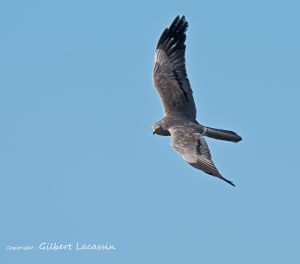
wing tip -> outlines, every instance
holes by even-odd
[[[167,51],[175,44],[180,48],[186,49],[184,44],[186,39],[186,34],[185,34],[188,27],[188,23],[186,20],[185,16],[183,15],[180,17],[179,15],[175,17],[175,18],[169,27],[165,28],[157,44],[156,50],[157,49],[162,49],[166,51]]]
[[[219,178],[221,179],[234,187],[235,187],[235,184],[231,181],[227,179],[222,176]]]

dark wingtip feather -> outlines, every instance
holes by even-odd
[[[170,32],[174,31],[174,29],[180,20],[180,16],[178,15],[173,21],[170,26],[169,29]]]
[[[227,178],[221,177],[220,178],[226,182],[234,187],[235,187],[235,185],[232,181],[225,179]]]
[[[157,49],[161,49],[165,51],[169,55],[175,50],[181,49],[185,50],[185,46],[186,34],[185,34],[188,27],[188,23],[185,18],[185,16],[179,17],[181,16],[177,16],[173,21],[170,26],[170,27],[165,29],[162,34],[159,40],[157,45]]]

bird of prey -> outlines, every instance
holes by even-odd
[[[214,164],[212,160],[211,154],[205,139],[205,136],[216,139],[234,142],[238,142],[243,139],[233,131],[212,128],[204,126],[197,122],[196,117],[196,109],[189,80],[187,76],[185,64],[185,48],[186,32],[188,24],[184,16],[177,16],[169,27],[164,30],[157,44],[154,63],[153,76],[153,83],[160,96],[164,109],[164,117],[153,125],[152,130],[153,134],[157,134],[163,136],[171,136],[171,145],[190,165],[211,175],[217,177],[234,186],[232,182],[222,176]]]

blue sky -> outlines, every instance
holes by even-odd
[[[299,2],[291,1],[155,1],[136,1],[103,2],[99,1],[2,1],[0,5],[0,72],[0,132],[1,218],[0,257],[7,263],[183,263],[299,263],[300,230],[299,193],[300,177],[297,166],[299,161],[299,73],[300,69]],[[151,75],[155,45],[162,31],[178,14],[186,16],[190,26],[187,33],[187,69],[197,106],[199,122],[210,126],[237,131],[244,138],[241,143],[236,144],[208,139],[213,158],[221,173],[236,184],[236,188],[190,167],[170,148],[169,138],[151,135],[151,124],[160,119],[163,113],[159,97],[152,86]],[[24,252],[10,252],[6,246],[32,245],[36,248],[42,242],[99,244],[106,243],[114,244],[117,250],[106,252],[60,252],[35,250]]]

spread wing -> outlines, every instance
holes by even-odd
[[[186,32],[188,24],[183,15],[181,18],[177,16],[169,28],[166,28],[163,32],[158,42],[156,50],[153,74],[153,82],[161,98],[164,107],[165,115],[167,115],[172,112],[180,112],[192,118],[196,118],[196,109],[189,81],[187,75],[185,65],[185,48]]]
[[[219,178],[234,186],[236,186],[233,183],[222,176],[214,164],[207,144],[203,136],[199,133],[195,133],[192,128],[181,126],[176,126],[169,129],[171,136],[171,144],[174,149],[192,166],[207,173],[211,175]]]

